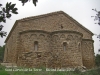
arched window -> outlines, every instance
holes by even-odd
[[[67,47],[67,43],[65,42],[63,42],[63,50],[66,51]]]
[[[37,51],[38,49],[38,42],[36,40],[34,43],[34,50]]]

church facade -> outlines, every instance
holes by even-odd
[[[93,43],[94,41],[92,39],[93,33],[84,27],[79,23],[67,14],[62,11],[57,11],[59,12],[55,12],[37,16],[21,19],[16,21],[7,38],[5,41],[6,45],[5,47],[4,62],[11,63],[16,63],[17,65],[17,66],[36,67],[44,66],[50,68],[62,68],[71,67],[84,66],[87,68],[92,68],[95,66],[94,51]]]

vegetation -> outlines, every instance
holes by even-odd
[[[1,47],[0,45],[0,62],[3,62],[4,55],[5,45]]]
[[[95,58],[96,66],[99,67],[100,67],[100,54],[97,54]]]
[[[5,6],[6,7],[2,7],[2,4],[0,2],[0,9],[1,7],[0,13],[0,36],[2,37],[7,35],[7,32],[3,31],[2,30],[4,26],[1,24],[2,22],[5,23],[6,23],[6,19],[8,18],[9,19],[12,15],[13,14],[18,14],[17,10],[19,9],[14,7],[16,6],[15,5],[17,4],[12,4],[10,1],[9,3],[7,2]],[[21,2],[23,5],[24,7],[24,4],[28,2],[29,1],[31,0],[20,0],[18,1],[22,1]],[[33,3],[36,7],[36,2],[39,0],[32,0]]]
[[[30,3],[30,0],[18,0],[21,1],[21,2],[24,7],[24,4],[28,2],[29,1]],[[36,7],[36,2],[38,2],[38,0],[32,0],[33,3]]]
[[[5,26],[1,25],[2,22],[6,23],[6,19],[8,18],[9,19],[12,15],[13,14],[18,14],[17,10],[19,9],[15,8],[15,5],[17,4],[12,4],[11,2],[9,3],[7,2],[5,7],[2,7],[2,4],[0,4],[0,9],[1,7],[0,14],[0,35],[1,37],[6,36],[7,33],[4,31],[2,31],[2,28]]]
[[[5,67],[4,67],[0,65],[0,75],[100,75],[100,68],[94,69],[95,70],[90,70],[85,72],[75,71],[77,70],[73,71],[44,71],[46,70],[40,71],[5,71]],[[44,69],[44,68],[43,67],[43,69]]]

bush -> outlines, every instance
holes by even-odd
[[[97,54],[95,58],[96,66],[99,67],[100,67],[100,54]]]
[[[5,67],[0,64],[0,75],[10,75],[6,70],[5,72]]]

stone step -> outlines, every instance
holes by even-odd
[[[1,65],[9,68],[12,67],[17,67],[16,63],[1,63]]]

